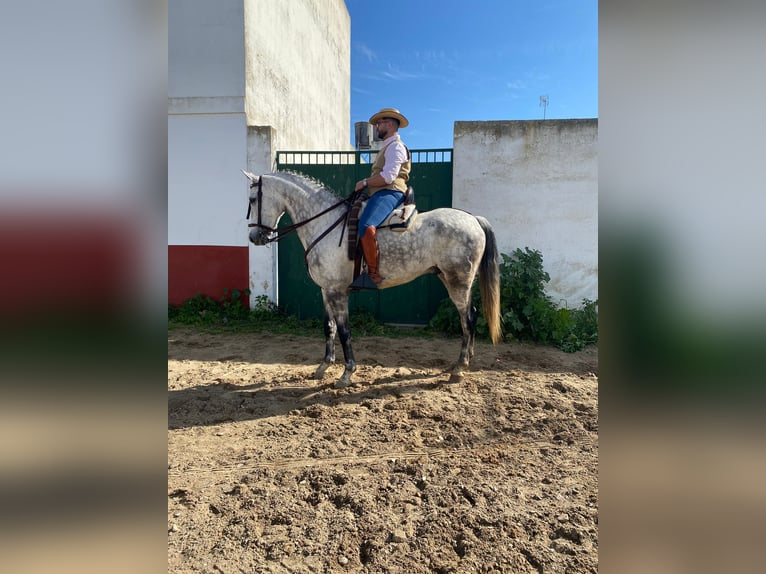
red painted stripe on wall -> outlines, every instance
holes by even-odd
[[[223,298],[225,289],[237,289],[244,291],[249,285],[248,273],[249,263],[247,247],[224,246],[170,245],[168,249],[168,302],[172,305],[178,305],[200,293],[207,295],[217,300]]]
[[[56,315],[89,316],[117,312],[130,308],[141,288],[142,256],[135,238],[140,228],[137,221],[109,211],[38,213],[22,209],[0,212],[0,317],[4,320],[11,317]]]

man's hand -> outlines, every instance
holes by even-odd
[[[358,192],[363,190],[367,188],[367,178],[356,183],[355,188],[355,192]]]

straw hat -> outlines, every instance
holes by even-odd
[[[400,123],[399,127],[403,128],[407,127],[409,123],[406,117],[403,116],[397,109],[393,108],[384,108],[377,112],[370,118],[369,123],[374,125],[378,120],[386,118],[393,118],[397,119]]]

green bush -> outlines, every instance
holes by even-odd
[[[545,286],[550,280],[549,274],[543,270],[543,255],[538,251],[525,248],[525,250],[517,249],[510,256],[502,253],[500,266],[501,284],[501,313],[505,338],[555,345],[566,352],[573,352],[598,341],[598,323],[597,302],[585,299],[580,309],[558,308],[545,292]],[[450,334],[462,334],[457,310],[449,299],[444,299],[429,325],[432,329]],[[481,313],[480,297],[475,284],[471,300],[480,313],[477,323],[477,336],[487,337],[488,331],[486,321]]]
[[[249,290],[225,289],[223,296],[219,301],[207,295],[199,293],[193,297],[184,301],[179,307],[168,305],[168,319],[183,324],[210,324],[247,319],[251,312],[246,301],[250,294]]]

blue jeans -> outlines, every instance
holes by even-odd
[[[359,220],[360,238],[365,234],[367,227],[377,227],[384,222],[391,212],[404,202],[405,196],[401,191],[389,189],[384,189],[377,192],[371,196]]]

